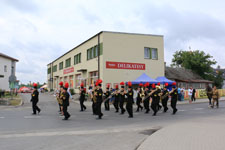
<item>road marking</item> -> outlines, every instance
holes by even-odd
[[[193,110],[203,110],[205,108],[196,108]]]
[[[0,117],[0,119],[4,119],[6,117]]]
[[[118,129],[114,129],[98,130],[94,130],[76,131],[64,131],[46,132],[31,132],[27,133],[13,134],[0,134],[0,139],[5,138],[13,138],[30,137],[42,137],[55,136],[76,135],[84,135],[101,134],[115,133],[126,132],[138,132],[146,130],[158,130],[162,127],[156,127],[152,128],[134,128]]]
[[[41,116],[24,116],[25,119],[32,119],[41,118]]]
[[[177,110],[181,112],[187,111],[188,110]]]

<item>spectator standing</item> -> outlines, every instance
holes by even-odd
[[[193,90],[191,86],[188,90],[189,102],[190,104],[192,101],[192,96]]]

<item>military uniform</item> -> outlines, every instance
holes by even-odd
[[[138,113],[140,108],[142,111],[143,107],[141,106],[142,96],[141,98],[142,92],[141,88],[140,90],[137,94],[137,97],[136,102],[137,108],[136,113],[137,111]]]
[[[149,113],[150,109],[149,106],[150,96],[148,96],[149,94],[149,90],[147,90],[143,93],[145,93],[144,106],[144,107],[146,111],[145,113]]]
[[[63,107],[63,113],[65,117],[63,120],[69,120],[67,119],[71,116],[70,115],[68,112],[69,101],[69,97],[70,97],[68,92],[67,91],[62,93]]]
[[[173,110],[173,114],[174,114],[178,111],[177,110],[176,106],[178,97],[178,92],[176,88],[175,90],[170,93],[171,99],[171,106]]]
[[[126,92],[127,99],[126,108],[129,115],[129,118],[133,118],[133,102],[134,104],[133,96],[134,94],[132,89],[131,86],[132,85],[131,82],[128,82],[128,84],[129,88],[127,94]]]
[[[79,111],[83,111],[86,110],[86,106],[84,105],[85,97],[86,94],[83,88],[84,87],[81,87],[80,96],[80,98],[79,98],[81,110]]]
[[[158,106],[159,108],[160,96],[159,95],[161,91],[159,90],[161,89],[157,89],[156,91],[152,93],[151,98],[152,96],[152,100],[151,107],[154,113],[153,112],[153,116],[155,116],[159,109]]]
[[[213,99],[211,108],[215,108],[214,107],[216,101],[216,105],[218,109],[219,107],[219,95],[220,97],[218,90],[217,89],[213,89],[212,92],[212,99]]]
[[[113,104],[116,110],[117,113],[119,110],[119,106],[120,94],[118,92],[118,88],[115,92],[114,98],[115,96],[114,103]]]
[[[101,88],[100,88],[96,90],[96,112],[98,116],[98,119],[101,119],[103,115],[103,113],[101,111],[101,106],[103,99],[102,100],[103,92]]]
[[[108,111],[110,110],[109,99],[110,94],[111,94],[108,88],[107,87],[107,91],[104,93],[105,97],[105,103],[104,101],[105,110]]]
[[[167,89],[164,89],[162,92],[162,105],[164,109],[164,110],[162,111],[167,112],[168,109],[167,104],[169,97],[169,93]]]
[[[124,90],[123,89],[120,93],[120,101],[119,105],[121,110],[121,114],[124,114],[125,110],[124,108],[125,96]]]
[[[37,104],[39,100],[39,93],[36,88],[35,88],[32,94],[31,95],[31,100],[32,104],[33,114],[36,115],[36,111],[38,111],[39,114],[41,110],[37,105]]]

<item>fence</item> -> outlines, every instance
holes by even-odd
[[[195,97],[198,99],[207,98],[206,91],[205,89],[196,89],[196,92]],[[221,97],[224,96],[225,96],[225,89],[218,89],[219,91],[219,93]],[[187,99],[189,99],[188,92],[188,90],[185,90],[184,98]]]

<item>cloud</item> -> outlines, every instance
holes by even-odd
[[[9,6],[10,7],[14,8],[19,11],[29,13],[36,12],[38,9],[37,5],[34,0],[2,0],[2,4],[3,2],[4,4]]]
[[[47,64],[54,60],[74,47],[100,31],[104,30],[153,34],[157,34],[164,35],[165,47],[165,60],[169,64],[175,51],[182,49],[187,50],[190,45],[192,49],[199,49],[211,54],[218,62],[221,66],[225,67],[224,56],[223,52],[225,48],[224,44],[225,38],[225,19],[223,15],[225,12],[223,6],[224,2],[220,1],[220,5],[208,3],[204,1],[204,5],[193,0],[189,1],[184,1],[174,0],[173,3],[168,0],[157,1],[149,0],[144,0],[141,2],[133,0],[126,0],[122,1],[116,0],[112,1],[98,0],[78,0],[74,1],[48,0],[43,1],[33,0],[2,0],[0,4],[0,51],[18,59],[17,68],[17,73],[18,79],[25,83],[32,81],[47,82]]]

